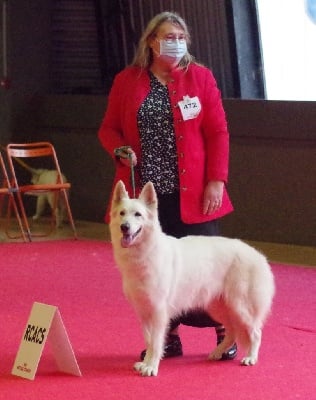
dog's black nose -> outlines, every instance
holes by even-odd
[[[121,227],[121,231],[124,233],[127,233],[130,229],[130,225],[127,221],[126,223],[121,224],[120,229]]]

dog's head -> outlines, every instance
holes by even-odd
[[[138,198],[134,199],[130,198],[122,181],[119,181],[114,188],[110,217],[110,227],[112,242],[119,240],[122,247],[128,248],[126,247],[134,246],[140,243],[144,237],[144,231],[151,229],[156,226],[160,228],[158,220],[157,208],[158,204],[156,193],[153,185],[150,181],[144,186]]]

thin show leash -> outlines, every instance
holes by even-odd
[[[135,176],[134,167],[132,159],[132,154],[127,151],[127,150],[131,148],[130,146],[124,146],[114,149],[114,153],[117,158],[129,159],[130,163],[131,177],[131,182],[133,193],[133,198],[137,197],[136,196],[136,191]]]

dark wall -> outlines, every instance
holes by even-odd
[[[231,136],[231,155],[229,188],[235,207],[235,212],[224,219],[224,230],[226,234],[261,241],[315,245],[316,239],[316,102],[304,102],[225,100],[225,107],[228,118]]]
[[[4,59],[3,44],[3,0],[0,0],[0,77],[1,81],[7,79],[8,86],[0,86],[0,144],[5,143],[11,136],[14,131],[21,128],[21,122],[26,126],[31,123],[32,116],[27,113],[29,111],[26,103],[36,94],[41,94],[48,93],[50,88],[51,60],[51,26],[50,22],[51,16],[51,6],[52,0],[33,0],[30,2],[26,2],[18,0],[11,0],[6,2],[6,54],[7,73],[6,76],[3,70],[3,63]],[[20,121],[22,117],[24,121]]]

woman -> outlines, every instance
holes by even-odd
[[[162,228],[165,233],[178,237],[189,235],[218,235],[218,219],[232,211],[233,209],[225,188],[228,172],[229,140],[227,125],[220,94],[211,71],[205,67],[194,62],[188,50],[190,36],[185,22],[178,14],[163,11],[150,21],[141,38],[133,63],[116,76],[109,95],[107,110],[98,134],[102,145],[108,153],[112,155],[116,163],[116,172],[114,184],[119,180],[123,180],[130,193],[136,189],[131,187],[130,170],[131,163],[135,168],[135,184],[137,192],[148,181],[152,181],[158,195],[159,216]],[[182,355],[182,347],[178,332],[179,324],[202,327],[215,327],[217,335],[217,342],[221,342],[225,334],[225,328],[200,310],[194,310],[170,322],[170,328],[166,340],[164,357]],[[233,359],[238,351],[235,345],[223,354],[223,359]],[[145,354],[145,349],[141,354],[142,359]]]

